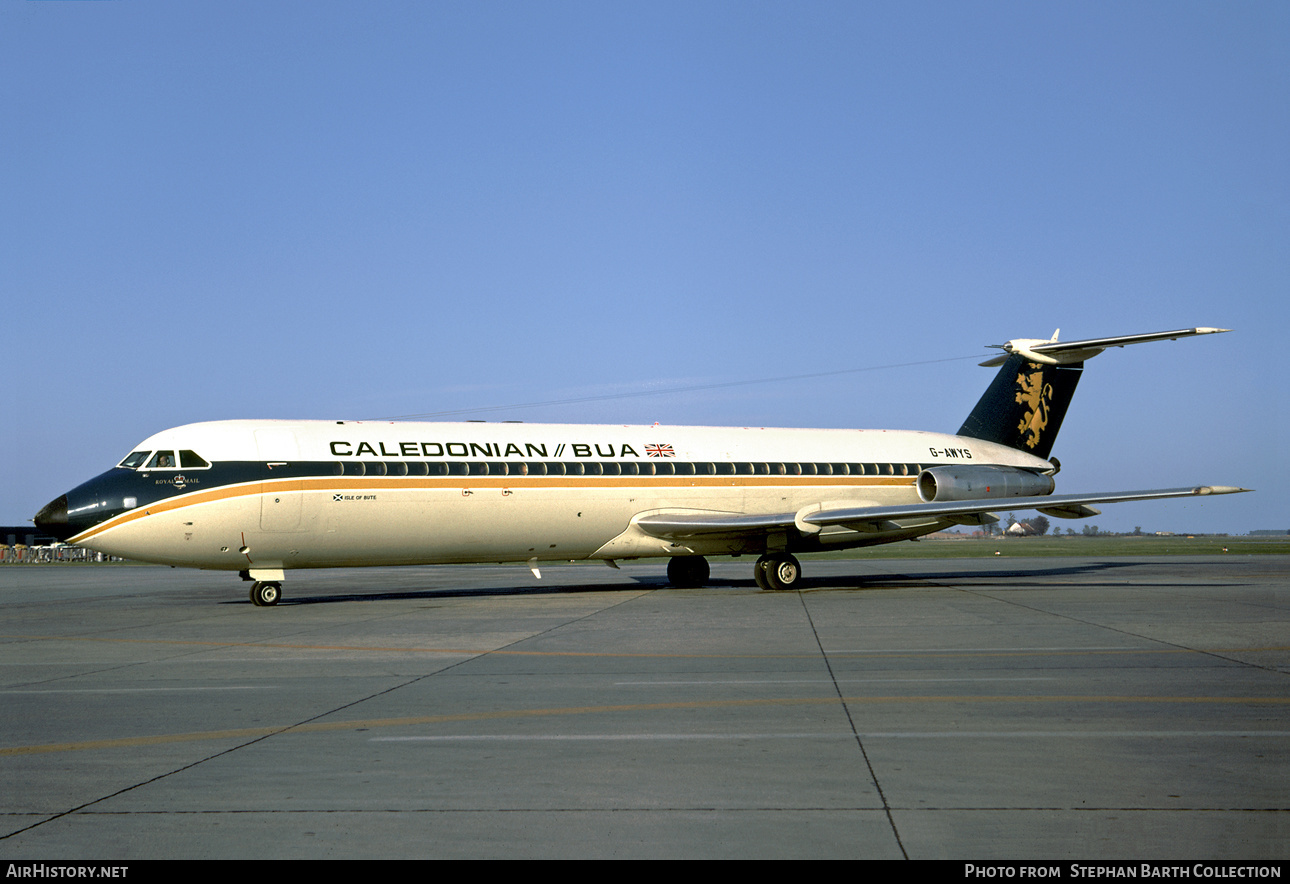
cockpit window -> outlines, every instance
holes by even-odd
[[[205,468],[210,466],[208,462],[191,450],[179,450],[180,466],[186,469]]]
[[[162,450],[156,452],[148,462],[146,468],[151,469],[161,469],[174,468],[177,466],[174,450]]]
[[[138,468],[146,459],[150,452],[146,451],[136,451],[127,456],[118,466],[123,468],[132,469]]]

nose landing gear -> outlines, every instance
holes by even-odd
[[[257,582],[253,583],[249,593],[251,602],[256,606],[275,606],[281,598],[281,584],[276,582]]]

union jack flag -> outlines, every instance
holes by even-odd
[[[669,444],[648,444],[644,447],[648,457],[675,457],[675,453],[673,447]]]

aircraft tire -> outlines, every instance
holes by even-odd
[[[250,591],[251,602],[257,606],[275,606],[281,598],[281,584],[274,582],[255,582]]]
[[[770,591],[772,588],[767,578],[767,571],[772,557],[763,554],[756,562],[754,566],[754,578],[757,585],[762,591]]]
[[[667,570],[668,580],[674,588],[696,588],[706,585],[710,576],[710,567],[706,559],[702,556],[675,556],[669,559]]]
[[[795,589],[801,578],[801,566],[797,559],[791,555],[785,554],[776,556],[767,556],[763,574],[769,588],[776,591],[786,591]]]

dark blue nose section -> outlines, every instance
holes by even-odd
[[[68,500],[66,495],[62,495],[42,508],[34,518],[35,525],[42,531],[64,541],[73,535],[74,531],[69,524],[68,515]]]

